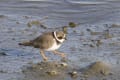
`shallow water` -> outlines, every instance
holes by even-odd
[[[96,0],[91,1],[87,1],[69,0],[63,0],[59,1],[53,0],[42,0],[40,1],[21,1],[15,2],[17,1],[5,2],[1,2],[0,6],[1,14],[4,13],[2,14],[17,15],[30,15],[38,17],[48,16],[49,18],[46,23],[48,23],[50,27],[51,26],[55,26],[56,28],[57,24],[59,26],[61,24],[65,24],[70,21],[73,21],[78,22],[83,24],[103,22],[109,21],[108,22],[112,20],[112,21],[119,20],[120,9],[119,8],[119,1],[104,1],[99,1],[99,2]]]
[[[42,60],[39,54],[39,50],[31,47],[22,47],[18,45],[19,42],[32,39],[41,34],[41,32],[54,30],[52,29],[43,29],[39,27],[33,26],[31,28],[27,26],[27,22],[34,20],[40,20],[45,17],[47,16],[48,18],[42,21],[44,25],[48,28],[59,28],[62,26],[68,25],[68,22],[74,22],[80,24],[80,25],[75,28],[68,28],[68,35],[67,37],[68,39],[59,50],[66,53],[68,57],[70,63],[76,66],[84,67],[92,62],[98,61],[98,60],[107,62],[108,63],[113,64],[118,67],[120,56],[119,57],[120,42],[120,34],[119,36],[120,31],[120,27],[114,28],[108,28],[113,24],[118,24],[119,26],[120,16],[120,1],[114,0],[90,0],[92,1],[86,0],[61,0],[59,1],[55,0],[51,0],[29,1],[16,1],[12,0],[10,1],[0,1],[0,38],[1,36],[0,43],[0,52],[4,52],[8,55],[6,56],[0,56],[0,71],[6,72],[4,73],[0,72],[0,79],[5,80],[14,79],[18,79],[14,76],[21,73],[21,69],[23,65],[27,65],[27,63],[32,62],[39,62]],[[113,36],[112,38],[104,39],[103,36],[99,35],[90,35],[90,33],[85,29],[91,29],[92,31],[103,32],[108,29],[110,30],[110,35],[114,35]],[[100,46],[101,47],[96,47],[95,43],[90,41],[92,40],[96,40],[99,39],[103,42]],[[61,59],[57,56],[55,56],[51,54],[49,55],[49,52],[47,52],[47,56],[50,56],[52,60]],[[92,43],[95,47],[89,47]],[[9,77],[4,77],[1,75],[7,76]]]

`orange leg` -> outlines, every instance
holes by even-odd
[[[47,61],[48,59],[45,55],[44,50],[40,50],[40,54],[41,54],[44,61]]]
[[[67,56],[65,54],[55,50],[56,51],[51,51],[55,54],[57,54],[64,58]]]

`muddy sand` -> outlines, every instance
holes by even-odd
[[[99,61],[93,63],[89,65],[84,68],[74,67],[74,65],[69,65],[68,63],[64,62],[53,61],[51,62],[40,62],[36,64],[34,64],[30,63],[28,66],[24,67],[23,71],[21,72],[24,74],[24,78],[21,80],[35,80],[33,79],[38,80],[94,80],[92,79],[97,80],[117,80],[120,79],[116,77],[116,73],[117,75],[116,71],[114,71],[112,67],[109,65],[103,62]]]
[[[120,1],[114,0],[104,0],[100,1],[94,0],[97,2],[91,1],[91,2],[86,0],[81,2],[76,0],[61,0],[57,1],[53,0],[42,0],[37,2],[27,1],[24,2],[12,0],[13,1],[1,1],[0,4],[0,80],[57,80],[120,80],[120,6]],[[49,62],[43,62],[38,49],[31,47],[26,47],[18,45],[18,43],[36,38],[36,37],[44,32],[58,30],[62,30],[66,30],[67,34],[67,39],[60,48],[59,51],[63,52],[67,55],[67,59],[64,61],[58,56],[53,54],[50,52],[46,52],[46,54],[49,58]],[[77,25],[72,24],[73,21]]]

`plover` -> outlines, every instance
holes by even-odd
[[[66,39],[66,34],[62,31],[55,31],[53,32],[48,32],[44,33],[36,38],[27,42],[18,43],[20,44],[18,45],[30,46],[34,46],[32,47],[39,48],[40,49],[40,53],[44,61],[47,61],[48,60],[48,56],[47,58],[44,52],[46,51],[50,51],[54,53],[55,54],[57,54],[61,56],[61,57],[65,57],[67,56],[63,53],[58,51],[57,50]]]

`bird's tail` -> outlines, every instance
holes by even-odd
[[[19,45],[28,46],[32,46],[33,42],[32,44],[32,41],[27,41],[29,42],[25,42],[19,43]]]

